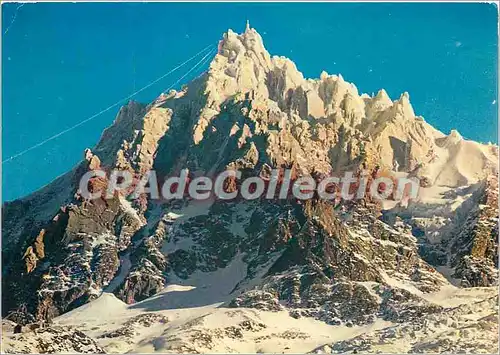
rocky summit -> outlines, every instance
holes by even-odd
[[[498,146],[466,140],[455,130],[442,134],[414,112],[408,92],[391,99],[383,88],[376,94],[363,94],[343,77],[322,72],[318,80],[305,78],[290,58],[269,55],[258,32],[249,26],[241,35],[230,30],[224,34],[208,70],[178,91],[168,91],[148,105],[132,101],[122,107],[95,147],[84,150],[80,164],[28,197],[4,204],[2,211],[2,346],[4,352],[168,352],[179,353],[332,352],[433,352],[498,353]],[[243,200],[164,200],[120,194],[87,201],[79,191],[80,178],[87,172],[102,169],[116,169],[130,172],[138,181],[152,169],[163,176],[175,175],[186,168],[196,176],[215,176],[225,170],[240,170],[244,177],[264,175],[272,169],[291,169],[296,176],[365,171],[369,176],[416,177],[421,182],[418,197],[408,201],[363,199],[335,203],[323,199]],[[107,185],[107,177],[93,177],[89,182],[91,191]]]

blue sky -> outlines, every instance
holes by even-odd
[[[370,93],[384,87],[393,99],[408,90],[415,112],[444,132],[456,127],[464,137],[485,142],[497,142],[497,7],[491,4],[451,3],[447,4],[347,3],[247,3],[41,3],[24,5],[2,4],[2,150],[3,160],[87,118],[163,74],[207,45],[218,41],[228,28],[242,32],[247,19],[261,34],[270,53],[290,57],[307,77],[318,77],[322,70],[332,73],[341,73],[347,81],[354,82],[360,91]],[[11,161],[2,164],[2,200],[11,200],[25,195],[48,183],[71,168],[82,158],[84,149],[97,143],[103,129],[112,124],[117,108]],[[135,99],[146,103],[152,100],[185,72],[179,71],[140,93]],[[202,69],[191,74],[197,75]]]

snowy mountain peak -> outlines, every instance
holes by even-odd
[[[31,196],[3,205],[3,289],[10,292],[3,300],[3,315],[20,324],[53,320],[59,329],[29,333],[30,351],[38,351],[62,334],[78,338],[77,347],[64,343],[63,351],[83,351],[86,343],[89,351],[174,352],[267,352],[352,351],[396,352],[430,350],[437,352],[453,351],[467,339],[467,351],[496,352],[494,308],[498,269],[498,147],[465,140],[455,130],[446,136],[415,114],[406,91],[394,102],[383,88],[374,96],[359,93],[358,88],[341,76],[322,72],[319,79],[306,79],[292,60],[267,53],[260,35],[248,23],[244,33],[225,32],[207,72],[181,89],[161,96],[148,105],[132,102],[120,109],[113,124],[104,131],[97,146],[84,152],[84,160],[67,173]],[[290,169],[296,177],[339,175],[347,171],[370,178],[404,178],[418,180],[419,194],[402,202],[391,196],[381,201],[367,197],[359,200],[327,199],[236,200],[156,199],[145,194],[125,196],[118,194],[87,200],[80,194],[78,182],[85,173],[101,168],[127,171],[139,182],[153,168],[160,177],[176,176],[182,168],[210,178],[228,169],[241,171],[246,177],[266,176],[272,168]],[[427,338],[436,331],[465,333],[461,340],[453,336]],[[108,185],[108,177],[88,181],[91,189]],[[21,340],[15,335],[7,340],[11,350],[17,350]],[[242,183],[233,178],[225,186],[234,192]],[[94,340],[73,331],[68,326],[82,327]],[[375,346],[389,341],[391,347]]]

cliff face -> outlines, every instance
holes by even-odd
[[[408,321],[444,310],[421,295],[458,283],[462,287],[491,286],[497,283],[498,195],[498,147],[465,140],[455,131],[446,136],[414,113],[407,92],[393,101],[382,88],[375,96],[360,94],[355,85],[345,81],[342,76],[322,73],[319,79],[305,79],[290,59],[270,56],[256,30],[248,27],[242,35],[227,31],[207,72],[179,92],[172,90],[146,106],[132,101],[121,109],[114,123],[105,131],[96,147],[85,151],[83,161],[71,171],[29,197],[3,205],[3,291],[3,316],[25,304],[28,312],[38,319],[51,319],[98,297],[104,290],[131,304],[151,298],[174,280],[188,280],[194,275],[223,269],[240,259],[246,271],[226,296],[227,306],[289,311],[292,318],[310,317],[332,324],[369,324],[379,318],[395,322]],[[101,167],[128,170],[139,180],[150,168],[165,176],[187,168],[196,175],[214,176],[227,168],[243,170],[244,176],[263,174],[272,167],[293,168],[297,175],[351,171],[385,171],[398,176],[418,176],[421,180],[422,194],[407,207],[366,201],[344,203],[335,211],[330,203],[319,201],[299,203],[292,201],[160,201],[141,196],[133,200],[117,195],[110,199],[84,201],[77,192],[80,175]],[[106,180],[91,180],[92,187],[105,186]]]

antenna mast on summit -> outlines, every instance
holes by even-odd
[[[247,18],[246,27],[246,31],[249,31],[250,30],[250,26],[249,21]]]

